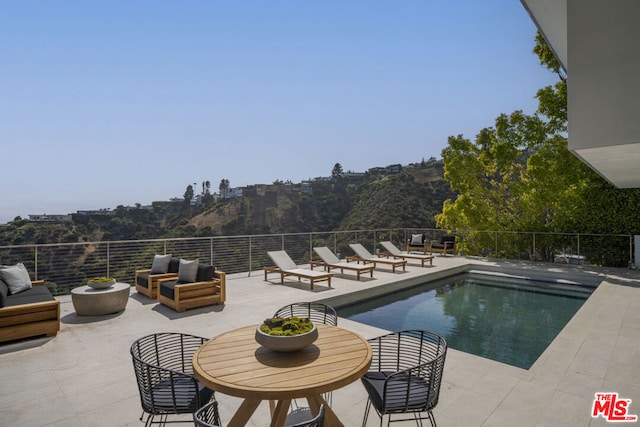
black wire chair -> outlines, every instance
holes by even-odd
[[[381,427],[385,415],[389,416],[387,426],[392,422],[414,419],[418,425],[422,426],[422,420],[428,419],[433,427],[437,425],[432,412],[438,402],[447,349],[447,344],[444,338],[434,333],[420,330],[408,330],[389,334],[369,340],[373,356],[369,372],[364,375],[361,380],[369,396],[362,425],[366,425],[370,409],[374,407],[379,417]],[[412,414],[413,418],[400,418],[392,420],[391,415]]]
[[[142,422],[146,412],[145,427],[154,424],[165,424],[171,422],[186,422],[184,421],[167,421],[167,415],[193,413],[210,401],[214,399],[214,392],[198,382],[194,375],[192,365],[192,357],[195,352],[207,339],[191,335],[176,333],[157,333],[140,338],[133,343],[130,350],[137,381],[143,411],[140,418]],[[154,417],[160,418],[157,422]]]
[[[273,317],[295,317],[308,318],[313,322],[336,326],[337,326],[338,317],[334,308],[325,304],[314,302],[297,302],[285,306],[277,310]]]
[[[218,401],[213,400],[196,411],[193,415],[193,419],[195,426],[200,427],[220,427],[221,425],[218,408]]]
[[[275,312],[274,317],[294,317],[309,318],[312,322],[325,324],[333,326],[337,326],[338,321],[338,317],[334,308],[326,304],[315,302],[297,302],[282,307]],[[310,417],[310,408],[299,406],[295,400],[292,400],[292,408],[297,415],[304,417]],[[332,400],[332,392],[327,392],[324,396],[325,401],[330,405]]]
[[[325,410],[325,406],[321,404],[318,415],[312,418],[312,419],[294,424],[290,424],[286,423],[286,427],[324,427]]]

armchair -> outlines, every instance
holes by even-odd
[[[158,289],[158,284],[160,279],[166,279],[177,278],[179,266],[179,259],[171,257],[171,253],[167,255],[155,255],[152,267],[149,269],[136,270],[134,276],[136,291],[153,299],[157,299]]]
[[[419,251],[426,255],[428,248],[428,243],[424,234],[412,234],[410,239],[407,240],[407,253],[411,253],[413,251]]]
[[[387,423],[406,420],[415,420],[418,425],[423,426],[422,420],[428,419],[433,427],[436,425],[432,411],[438,402],[447,349],[447,344],[444,338],[434,333],[420,330],[406,330],[385,335],[369,340],[374,355],[368,372],[361,379],[368,396],[363,423],[364,427],[367,423],[368,416],[372,406],[380,418],[380,425],[382,425],[384,416],[388,416]],[[411,417],[391,420],[391,416],[404,416]]]
[[[215,271],[213,266],[206,264],[199,264],[197,268],[197,274],[194,281],[184,279],[179,276],[170,278],[162,278],[158,280],[159,286],[157,296],[159,303],[166,305],[178,312],[193,308],[217,304],[223,304],[226,299],[226,274],[221,271]]]
[[[431,253],[435,252],[442,253],[445,257],[448,253],[451,254],[456,254],[456,235],[446,235],[437,240],[431,240],[429,245],[429,249]]]

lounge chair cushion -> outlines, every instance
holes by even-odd
[[[198,268],[199,260],[190,260],[180,259],[180,262],[178,272],[178,280],[186,283],[191,282],[195,282],[198,272]]]
[[[6,307],[41,302],[45,302],[55,300],[48,289],[44,286],[34,286],[29,289],[19,293],[20,294],[15,294],[6,299]]]
[[[0,308],[5,306],[6,302],[6,299],[8,295],[8,287],[4,281],[0,279]]]
[[[171,253],[166,255],[155,255],[151,268],[150,274],[164,274],[168,272],[169,265],[171,260]]]
[[[17,263],[17,264],[9,266],[0,265],[0,279],[4,281],[8,287],[9,295],[14,295],[29,289],[33,286],[28,272],[22,263]]]
[[[425,236],[422,234],[412,234],[410,246],[421,246],[424,244]]]

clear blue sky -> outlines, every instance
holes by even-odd
[[[448,136],[462,134],[472,140],[481,128],[492,126],[497,115],[520,109],[532,114],[536,109],[535,91],[556,81],[532,52],[536,29],[519,0],[263,1],[229,1],[195,0],[174,1],[0,0],[0,137],[1,149],[0,224],[20,215],[66,213],[182,197],[188,184],[210,181],[215,192],[224,177],[232,187],[283,180],[299,181],[329,174],[337,161],[347,170],[364,171],[370,167],[412,163],[431,157],[440,158]]]

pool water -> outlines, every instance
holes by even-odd
[[[433,282],[343,307],[336,307],[339,316],[362,323],[392,331],[412,329],[422,329],[435,332],[445,337],[450,347],[462,351],[526,369],[532,365],[587,299],[594,289],[575,285],[564,285],[526,280],[497,278],[480,274],[467,274],[450,277],[444,281]]]

